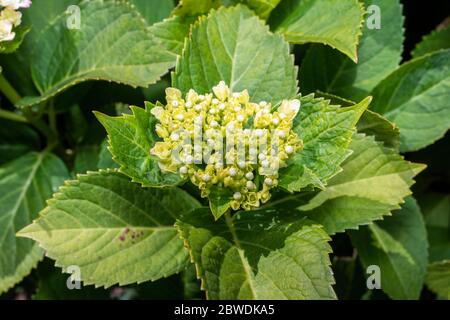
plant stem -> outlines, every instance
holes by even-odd
[[[27,119],[23,116],[13,112],[1,109],[0,110],[0,118],[2,118],[14,121],[21,122],[27,122]]]
[[[230,211],[228,211],[224,214],[226,223],[229,229],[236,246],[240,249],[241,249],[241,246],[235,230],[233,220],[230,214]]]
[[[55,136],[57,133],[56,114],[54,106],[54,100],[52,99],[49,104],[48,114],[49,118],[49,124],[50,128],[54,133]]]
[[[7,97],[10,102],[14,105],[21,99],[21,97],[2,74],[0,74],[0,91]]]

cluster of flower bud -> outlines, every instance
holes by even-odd
[[[256,208],[270,199],[270,190],[278,184],[278,170],[286,165],[287,160],[302,148],[302,141],[293,130],[293,122],[300,108],[300,100],[284,100],[274,111],[271,104],[264,101],[257,103],[250,102],[248,91],[234,92],[222,81],[208,94],[199,94],[191,89],[184,98],[181,92],[174,88],[167,88],[166,93],[167,106],[154,106],[150,111],[159,122],[156,126],[156,133],[163,140],[156,143],[150,151],[151,155],[156,156],[162,172],[175,172],[188,179],[201,190],[201,197],[207,197],[215,186],[229,189],[232,210]]]
[[[8,41],[12,41],[15,37],[15,33],[13,29],[21,24],[22,13],[17,10],[23,8],[28,8],[31,4],[31,0],[0,0],[0,8],[2,8],[0,14],[0,42]]]

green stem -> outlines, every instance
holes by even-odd
[[[238,238],[236,233],[232,217],[231,216],[230,211],[228,211],[224,214],[226,223],[229,229],[236,246],[240,249],[241,249],[241,246]]]
[[[53,99],[52,99],[49,105],[48,115],[49,117],[49,123],[50,129],[54,132],[55,136],[57,133],[56,114],[54,106],[54,102]]]
[[[0,74],[0,91],[7,97],[10,102],[14,105],[21,99],[21,97],[2,74]]]
[[[0,110],[0,118],[2,118],[14,121],[21,122],[27,122],[27,119],[23,116],[13,112],[1,109]]]

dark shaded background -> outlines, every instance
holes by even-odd
[[[450,15],[450,0],[400,0],[404,7],[403,9],[403,13],[405,17],[405,35],[404,52],[403,56],[405,60],[409,60],[411,51],[422,38],[425,35],[429,33],[433,30]]]

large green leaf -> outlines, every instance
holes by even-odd
[[[384,215],[390,215],[392,210],[399,209],[404,198],[411,194],[410,187],[414,182],[413,177],[426,166],[406,161],[393,150],[385,147],[371,137],[359,134],[354,136],[350,148],[353,152],[349,158],[342,165],[343,171],[329,181],[326,189],[320,192],[311,199],[309,203],[300,207],[309,218],[321,223],[329,234],[345,231],[347,229],[356,229],[362,225],[366,225],[375,220],[383,219]]]
[[[18,235],[36,240],[46,251],[49,257],[56,260],[56,265],[66,268],[72,265],[80,266],[81,278],[85,283],[108,287],[118,283],[122,285],[167,277],[184,269],[188,261],[188,255],[173,225],[178,216],[199,206],[198,202],[182,190],[176,188],[166,189],[147,189],[133,183],[126,177],[118,173],[101,171],[78,176],[77,180],[67,182],[49,202],[47,207],[33,223],[20,231]]]
[[[433,193],[429,193],[419,199],[419,203],[423,211],[427,228],[428,238],[430,246],[429,250],[430,258],[430,262],[433,262],[441,260],[450,260],[450,196],[447,194]]]
[[[153,25],[155,23],[159,22],[163,20],[169,16],[174,7],[174,3],[173,0],[126,0],[135,6],[135,7],[144,18],[149,26]]]
[[[401,209],[383,221],[372,224],[367,227],[360,230],[351,232],[352,241],[358,251],[361,261],[365,268],[371,265],[376,265],[380,267],[381,275],[381,287],[392,299],[418,299],[421,291],[426,273],[428,261],[428,246],[426,230],[420,209],[415,201],[412,197],[408,197]]]
[[[295,191],[299,191],[311,185],[317,187],[323,188],[327,180],[341,171],[340,165],[350,153],[348,149],[355,126],[364,110],[367,109],[371,99],[367,98],[358,104],[350,107],[341,108],[336,105],[331,105],[328,100],[321,98],[314,98],[314,95],[309,95],[301,98],[301,109],[296,121],[294,129],[302,140],[304,144],[304,148],[290,160],[288,167],[280,170],[280,186],[291,192]]]
[[[19,49],[12,54],[2,56],[2,67],[7,78],[22,96],[31,95],[29,96],[38,95],[31,75],[31,67],[32,61],[31,57],[40,34],[41,34],[49,22],[52,21],[66,10],[69,6],[78,4],[81,0],[60,0],[56,1],[35,1],[32,6],[23,11],[22,24],[28,26],[32,26]]]
[[[268,18],[270,14],[276,7],[281,1],[282,0],[241,0],[241,1],[255,11],[261,18],[266,19]]]
[[[412,52],[413,59],[424,55],[430,53],[437,51],[441,49],[446,49],[450,48],[450,28],[448,25],[446,28],[434,31],[428,35],[423,37],[422,41],[418,43]]]
[[[0,164],[3,164],[19,157],[30,151],[37,150],[40,146],[40,140],[38,134],[27,125],[21,123],[0,119]]]
[[[57,189],[60,184],[68,177],[68,173],[62,161],[54,155],[46,153],[30,153],[0,167],[0,286],[0,293],[5,291],[17,283],[32,270],[43,256],[43,252],[36,243],[28,239],[22,239],[16,238],[16,232],[31,222],[45,206],[45,202]]]
[[[357,132],[374,136],[376,140],[381,141],[387,146],[398,150],[400,142],[399,137],[400,134],[397,126],[379,114],[370,110],[365,110],[357,124]],[[355,102],[329,93],[325,93],[319,90],[316,93],[316,97],[322,97],[330,100],[331,104],[338,104],[346,107],[354,105]]]
[[[373,91],[374,100],[372,104],[372,110],[384,115],[390,120],[397,124],[400,129],[401,151],[413,151],[427,146],[443,136],[450,126],[450,106],[448,102],[450,98],[450,57],[450,48],[416,59],[404,64],[379,84]]]
[[[183,179],[178,174],[168,173],[162,173],[158,164],[158,159],[150,155],[150,150],[158,139],[154,129],[157,121],[149,111],[149,109],[144,109],[137,107],[131,107],[133,114],[131,115],[125,114],[118,117],[111,117],[101,113],[96,113],[97,117],[106,129],[108,133],[110,148],[113,158],[120,166],[120,171],[133,179],[133,181],[141,183],[143,186],[154,187],[172,186],[181,183]]]
[[[309,42],[326,44],[342,52],[348,56],[354,61],[358,61],[357,52],[357,47],[362,27],[364,11],[363,6],[356,0],[289,0],[281,2],[279,9],[274,12],[274,18],[271,22],[277,32],[283,34],[287,41],[298,44],[309,43]]]
[[[328,254],[332,251],[327,242],[331,240],[319,225],[310,223],[304,219],[299,219],[295,213],[266,211],[244,212],[239,213],[232,217],[227,216],[215,223],[209,209],[200,209],[181,217],[176,224],[190,252],[191,258],[196,265],[198,277],[202,279],[202,286],[209,299],[335,299],[335,294],[331,286],[334,282],[330,266]]]
[[[366,134],[374,136],[377,141],[383,142],[386,146],[394,149],[398,151],[400,144],[400,132],[397,126],[379,114],[370,110],[366,110],[360,119],[357,125],[357,132]]]
[[[427,286],[439,296],[445,299],[450,300],[450,260],[445,260],[436,262],[429,265],[428,270],[426,281]]]
[[[93,0],[80,3],[81,14],[80,19],[81,24],[79,30],[72,30],[66,27],[67,16],[63,15],[45,25],[38,38],[32,59],[32,73],[35,84],[40,93],[40,97],[27,97],[19,102],[20,106],[32,105],[45,100],[57,94],[63,90],[80,82],[88,80],[107,80],[135,86],[147,86],[154,83],[174,65],[176,56],[166,51],[156,38],[147,30],[147,25],[134,7],[124,1],[115,1]]]
[[[244,6],[239,5],[231,8],[222,8],[212,13],[207,17],[201,17],[192,29],[190,38],[177,65],[173,78],[173,86],[185,92],[192,88],[201,93],[210,92],[212,87],[218,84],[222,79],[235,92],[247,89],[252,101],[258,102],[263,100],[274,103],[294,96],[298,91],[296,78],[297,72],[293,57],[289,52],[289,46],[280,35],[275,35],[270,33],[267,26],[263,25],[262,21]]]
[[[177,55],[181,55],[184,46],[185,40],[189,35],[191,24],[196,21],[197,17],[184,16],[174,16],[163,21],[155,24],[150,27],[150,31],[161,43],[168,51],[172,53]]]
[[[364,30],[358,50],[358,60],[357,64],[341,53],[324,46],[314,45],[309,49],[300,69],[302,93],[310,93],[319,90],[354,100],[359,100],[367,96],[376,85],[398,67],[401,58],[403,38],[403,24],[402,7],[399,0],[365,0],[366,6],[376,5],[380,8],[381,16],[381,29],[369,29],[370,24],[365,23]],[[365,18],[372,19],[370,15]]]
[[[193,16],[208,13],[212,9],[217,9],[221,5],[228,6],[232,6],[240,3],[246,5],[258,14],[262,19],[267,19],[271,12],[278,4],[282,0],[181,0],[180,3],[173,13],[178,16]]]
[[[178,6],[173,11],[173,15],[180,16],[194,16],[208,13],[212,8],[218,8],[221,4],[221,0],[180,0]]]

